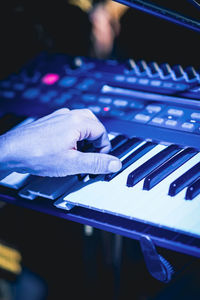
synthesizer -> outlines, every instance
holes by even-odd
[[[18,205],[105,230],[135,239],[140,239],[144,234],[150,237],[156,245],[194,256],[200,257],[200,101],[200,73],[194,66],[183,67],[179,65],[160,64],[143,60],[136,61],[132,58],[124,60],[99,60],[86,57],[74,57],[63,54],[42,53],[30,61],[15,73],[0,81],[0,134],[52,112],[57,109],[67,107],[71,109],[88,108],[102,121],[108,131],[112,147],[111,153],[121,159],[123,168],[118,173],[103,175],[81,174],[59,178],[39,177],[27,174],[12,173],[0,181],[0,200],[14,205]]]

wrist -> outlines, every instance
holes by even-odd
[[[10,166],[9,157],[9,149],[6,137],[6,135],[2,135],[1,137],[0,135],[0,180],[4,178],[12,172],[12,167]]]
[[[14,156],[14,154],[12,150],[11,143],[9,138],[9,134],[5,134],[0,136],[0,172],[6,172],[6,171],[10,172],[14,169],[14,165],[15,163],[13,158]]]

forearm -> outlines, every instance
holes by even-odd
[[[11,161],[10,163],[9,155],[10,157],[8,143],[7,141],[6,134],[0,136],[0,180],[4,178],[12,172]]]

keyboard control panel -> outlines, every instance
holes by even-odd
[[[131,59],[124,61],[109,60],[105,61],[98,60],[81,57],[70,57],[66,55],[49,55],[43,53],[34,59],[20,70],[18,74],[12,74],[7,78],[0,81],[0,97],[2,105],[16,108],[18,102],[23,110],[22,105],[29,106],[32,114],[36,114],[41,111],[51,111],[63,107],[67,107],[71,109],[84,108],[88,108],[94,112],[99,118],[112,118],[159,127],[173,129],[180,131],[193,133],[199,135],[200,133],[200,101],[200,75],[192,66],[188,67],[184,70],[180,65],[170,66],[166,63],[159,65],[155,62],[135,61]]]

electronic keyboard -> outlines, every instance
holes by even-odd
[[[108,132],[112,147],[111,153],[122,160],[122,169],[117,173],[103,175],[79,174],[62,178],[44,178],[27,174],[12,173],[0,181],[0,200],[8,203],[25,207],[105,230],[135,239],[148,235],[156,245],[194,256],[200,257],[200,101],[200,74],[192,65],[184,68],[180,65],[171,66],[167,63],[159,64],[142,60],[136,62],[132,58],[125,60],[100,60],[83,57],[74,57],[63,54],[42,53],[25,65],[17,72],[0,81],[0,135],[13,128],[34,120],[59,108],[66,107],[71,109],[88,108],[102,121]]]

